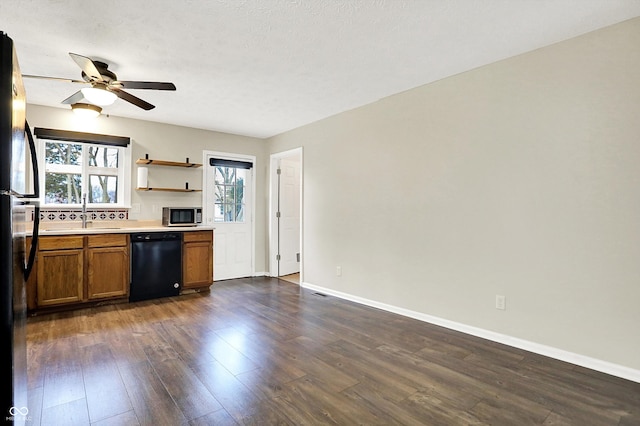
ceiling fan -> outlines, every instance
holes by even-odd
[[[82,80],[32,75],[23,75],[23,77],[65,81],[75,83],[88,84],[92,87],[82,89],[60,102],[64,104],[77,104],[84,99],[96,105],[109,105],[119,98],[145,110],[152,110],[155,106],[123,90],[128,89],[170,90],[176,91],[174,83],[166,82],[128,81],[118,80],[116,74],[109,70],[106,63],[92,59],[70,52],[69,54],[82,70]]]

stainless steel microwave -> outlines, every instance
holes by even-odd
[[[195,226],[202,223],[202,208],[198,207],[163,207],[162,214],[162,226]]]

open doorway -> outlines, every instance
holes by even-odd
[[[302,175],[302,147],[271,155],[270,168],[270,259],[269,263],[271,276],[278,277],[298,284],[302,282],[303,265],[302,240]]]

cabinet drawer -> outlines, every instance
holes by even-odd
[[[51,236],[49,237],[41,237],[38,241],[38,248],[40,251],[47,250],[74,249],[83,249],[83,236]]]
[[[128,242],[127,234],[98,234],[94,235],[88,235],[88,248],[99,247],[111,247],[126,246]]]
[[[183,242],[209,241],[213,240],[213,231],[188,231],[183,233]]]

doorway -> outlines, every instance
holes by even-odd
[[[203,152],[205,168],[203,175],[203,215],[205,225],[215,226],[214,237],[214,281],[253,276],[254,272],[255,223],[253,219],[255,202],[254,198],[255,176],[254,172],[255,156],[250,156],[210,151]]]
[[[270,276],[281,277],[291,282],[301,283],[303,278],[302,227],[303,216],[302,212],[303,192],[303,166],[302,147],[271,155],[270,168]]]

